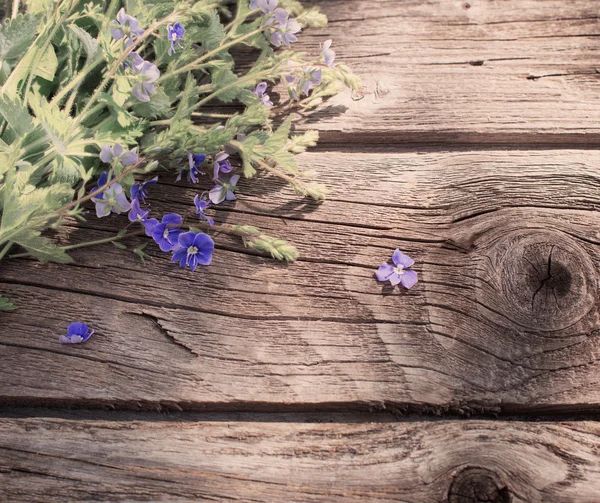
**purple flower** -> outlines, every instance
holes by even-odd
[[[182,47],[181,43],[179,42],[183,37],[185,33],[185,29],[178,21],[172,25],[171,24],[167,25],[168,38],[171,42],[171,45],[168,51],[168,54],[171,55],[175,52],[175,42],[178,46]]]
[[[276,9],[273,14],[274,16],[274,21],[276,22],[275,29],[271,36],[271,42],[274,46],[279,47],[283,44],[289,48],[290,44],[295,42],[298,40],[295,34],[301,31],[301,27],[296,19],[290,19],[288,13],[283,9]]]
[[[114,39],[119,40],[126,36],[127,36],[126,45],[128,47],[133,44],[136,38],[140,35],[144,33],[144,30],[139,28],[139,21],[135,18],[125,13],[124,8],[121,8],[117,15],[117,21],[113,20],[111,23],[111,33]]]
[[[135,72],[133,73],[139,73],[140,70],[145,60],[136,52],[130,52],[125,58],[123,62],[123,68],[125,69],[129,67]]]
[[[308,67],[304,68],[305,73],[301,82],[302,86],[302,90],[307,97],[311,90],[321,84],[322,78],[322,70]]]
[[[334,63],[336,55],[334,51],[330,48],[332,44],[332,40],[330,39],[325,41],[322,47],[321,51],[324,58],[325,64],[331,68],[335,68],[335,63]]]
[[[210,190],[209,195],[210,200],[215,204],[219,204],[225,200],[231,201],[237,199],[233,191],[233,190],[238,182],[240,177],[239,175],[234,175],[230,177],[228,182],[217,183],[214,187]]]
[[[156,89],[153,84],[160,76],[160,72],[157,66],[150,62],[144,61],[142,65],[139,67],[138,80],[134,85],[131,92],[141,101],[146,102],[150,101],[150,95],[156,94]]]
[[[191,271],[194,271],[198,265],[210,265],[212,261],[212,256],[214,249],[214,241],[207,234],[203,233],[186,232],[179,235],[178,242],[179,247],[174,253],[171,262],[179,262],[181,268],[189,267]]]
[[[145,232],[147,236],[151,237],[155,227],[159,224],[158,220],[154,218],[153,218],[143,221],[143,223],[145,230]]]
[[[259,97],[264,105],[269,107],[273,106],[273,104],[271,100],[269,95],[265,93],[267,89],[267,83],[265,82],[260,82],[253,91],[254,94]]]
[[[138,222],[144,223],[149,213],[149,210],[142,210],[138,199],[132,199],[130,213],[129,211],[128,217],[131,222],[140,221]]]
[[[217,179],[220,172],[223,173],[230,173],[233,168],[229,160],[228,161],[229,154],[225,152],[222,152],[215,157],[215,161],[213,165],[214,171],[214,175],[213,179]]]
[[[158,176],[153,178],[142,183],[137,183],[132,186],[130,190],[131,199],[134,200],[136,199],[142,202],[148,197],[147,186],[156,184],[158,180]]]
[[[395,267],[388,263],[383,263],[376,272],[377,279],[382,282],[389,281],[394,286],[400,283],[403,286],[408,289],[412,288],[416,284],[418,280],[416,271],[408,270],[414,263],[414,260],[408,256],[396,249],[392,256],[392,260],[395,266]]]
[[[154,240],[159,246],[162,251],[170,251],[178,248],[178,238],[181,233],[180,227],[183,221],[182,216],[177,214],[167,214],[162,219],[161,223],[157,223],[156,225],[152,225],[152,229],[151,233]]]
[[[250,5],[250,10],[258,9],[262,10],[263,15],[267,15],[275,10],[278,4],[278,0],[251,0]]]
[[[99,157],[105,163],[109,163],[115,160],[120,162],[124,166],[134,165],[138,160],[137,147],[130,151],[124,151],[122,146],[116,142],[112,148],[107,144],[102,145]]]
[[[114,183],[109,187],[98,197],[91,198],[95,204],[97,217],[100,218],[107,216],[112,212],[119,214],[130,210],[131,205],[126,196],[121,185],[118,183]]]
[[[177,181],[181,180],[184,172],[188,170],[187,179],[189,183],[198,183],[198,176],[206,173],[200,170],[201,165],[206,159],[206,155],[202,153],[198,154],[193,154],[190,152],[188,152],[188,167],[181,170],[176,180]]]
[[[210,217],[206,215],[205,211],[211,207],[211,202],[203,199],[205,193],[203,193],[202,196],[198,195],[195,196],[194,201],[196,209],[196,214],[200,216],[198,218],[206,220],[211,228],[214,224],[214,220]]]
[[[104,186],[108,183],[108,171],[104,171],[99,177],[97,182],[97,186],[92,189],[92,193]],[[96,198],[101,199],[104,197],[102,192],[95,196]],[[115,178],[114,174],[111,175],[111,180]]]
[[[67,335],[61,335],[59,338],[59,342],[62,344],[73,344],[85,342],[93,335],[94,331],[89,328],[86,324],[79,322],[75,322],[70,324],[67,330]]]

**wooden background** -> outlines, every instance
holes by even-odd
[[[365,90],[336,98],[319,112],[298,122],[298,128],[318,128],[323,136],[319,147],[299,158],[332,192],[322,207],[297,199],[283,186],[265,192],[260,182],[241,183],[240,199],[217,213],[217,222],[249,223],[290,239],[301,251],[300,261],[288,267],[247,251],[236,241],[220,235],[213,265],[191,274],[169,263],[169,257],[149,245],[150,260],[143,266],[132,253],[107,246],[73,252],[73,265],[44,265],[26,259],[1,261],[0,290],[21,308],[0,318],[0,501],[166,501],[339,502],[345,501],[476,502],[600,502],[600,382],[599,227],[600,183],[600,10],[596,0],[315,0],[331,20],[327,28],[302,32],[298,48],[313,51],[330,37],[339,57],[364,78]],[[397,247],[415,258],[420,281],[411,291],[393,290],[374,281],[374,271]],[[198,189],[164,179],[151,196],[154,212],[188,210]],[[104,238],[123,226],[123,219],[92,220],[72,230],[72,241]],[[85,346],[60,346],[57,339],[71,320],[88,321],[98,332]]]

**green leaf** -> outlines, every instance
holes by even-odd
[[[66,253],[63,249],[58,247],[47,238],[41,236],[39,231],[25,230],[12,238],[13,241],[22,246],[35,257],[42,262],[49,262],[68,263],[72,262],[72,258],[66,254]]]
[[[239,79],[231,69],[222,67],[219,67],[212,70],[212,83],[215,89],[215,96],[222,102],[229,103],[235,100],[238,96],[243,87],[232,85]],[[231,86],[229,89],[223,90],[226,86]]]
[[[39,59],[35,68],[35,75],[45,79],[45,80],[52,81],[56,73],[58,66],[58,60],[53,46],[50,43]]]
[[[261,154],[271,156],[277,152],[285,148],[286,144],[287,144],[291,129],[291,124],[292,118],[288,117],[275,133],[274,133],[267,139],[262,148]]]
[[[0,115],[6,120],[8,124],[17,136],[22,136],[24,135],[33,129],[33,123],[28,109],[19,100],[17,96],[13,99],[6,95],[0,95]]]
[[[121,108],[129,98],[131,94],[132,85],[129,80],[126,76],[120,76],[115,79],[115,83],[113,87],[112,93],[112,97],[115,103]]]
[[[32,15],[18,15],[14,20],[7,20],[0,26],[0,59],[7,60],[16,60],[21,58],[27,51],[35,39],[37,26],[39,22],[39,17]],[[28,10],[30,8],[28,1]]]
[[[163,90],[159,88],[158,93],[152,96],[150,101],[137,103],[133,108],[133,110],[137,116],[150,119],[154,119],[167,116],[170,109],[170,100]]]
[[[225,32],[224,27],[221,23],[220,18],[216,10],[212,8],[207,15],[204,11],[203,13],[201,22],[198,23],[198,27],[201,31],[202,35],[202,39],[201,41],[205,50],[209,51],[213,50],[219,46],[225,36]],[[221,55],[216,55],[215,59],[219,58]]]
[[[32,14],[45,14],[52,10],[56,4],[60,0],[27,0],[27,11]]]
[[[89,33],[78,26],[74,24],[67,26],[71,32],[79,39],[87,55],[88,59],[92,59],[96,57],[100,53],[100,49],[97,41],[91,37]]]
[[[0,311],[12,311],[18,308],[18,307],[11,303],[9,299],[5,297],[1,296],[0,297]]]

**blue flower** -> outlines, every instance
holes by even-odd
[[[214,175],[213,179],[217,179],[220,172],[223,173],[230,173],[233,168],[229,160],[228,161],[229,154],[226,152],[222,152],[216,156],[213,166],[214,170]]]
[[[321,84],[322,80],[322,70],[308,67],[304,67],[304,75],[301,81],[302,90],[307,97],[311,90]]]
[[[138,221],[144,223],[149,213],[149,210],[142,210],[138,199],[132,199],[131,205],[131,209],[128,215],[129,221],[134,222]]]
[[[212,261],[212,255],[214,251],[214,242],[211,237],[204,233],[185,232],[179,235],[178,242],[179,247],[174,253],[171,262],[179,262],[181,268],[189,267],[191,271],[194,271],[198,265],[210,265]]]
[[[111,23],[111,33],[114,39],[119,40],[128,35],[126,42],[126,47],[132,45],[138,36],[144,33],[144,30],[139,28],[139,21],[135,18],[125,13],[124,8],[121,8],[117,15],[117,21],[113,20]]]
[[[267,83],[265,82],[260,82],[253,91],[254,94],[259,97],[264,105],[269,107],[273,106],[273,104],[271,100],[269,95],[265,93],[267,89]]]
[[[139,66],[138,80],[134,85],[131,92],[141,101],[146,102],[150,101],[150,95],[156,94],[156,89],[153,84],[160,76],[160,72],[157,66],[150,62],[144,61],[141,66]]]
[[[201,172],[200,167],[206,159],[206,155],[202,153],[198,154],[193,154],[190,152],[188,152],[188,167],[181,170],[175,181],[181,181],[184,171],[188,171],[187,175],[187,179],[189,183],[198,183],[198,176],[206,173],[202,171]]]
[[[214,225],[214,220],[210,217],[205,214],[206,210],[210,208],[211,204],[210,202],[203,199],[205,193],[203,193],[202,196],[198,195],[195,196],[194,201],[196,209],[196,214],[200,216],[198,218],[206,220],[211,227]]]
[[[289,48],[291,43],[295,43],[298,39],[295,34],[301,31],[301,27],[295,18],[290,20],[289,15],[285,9],[275,9],[273,15],[275,24],[273,33],[272,33],[270,41],[274,46],[279,47],[283,44]],[[269,22],[266,23],[268,26]]]
[[[158,180],[158,176],[153,178],[142,183],[137,183],[132,186],[130,190],[130,193],[132,200],[137,199],[142,202],[144,202],[146,197],[148,197],[147,186],[156,184]]]
[[[404,254],[397,248],[392,255],[392,260],[395,266],[388,263],[383,263],[376,272],[377,279],[382,282],[389,281],[394,286],[401,283],[405,288],[410,289],[417,283],[418,279],[416,271],[408,270],[414,263],[414,260],[409,256]]]
[[[240,177],[239,175],[234,175],[230,177],[229,182],[224,182],[218,183],[210,190],[209,195],[210,200],[215,204],[219,204],[225,200],[231,201],[237,199],[233,191],[233,190],[238,182]]]
[[[94,331],[89,328],[86,324],[79,322],[75,322],[70,324],[67,330],[67,335],[61,335],[59,338],[59,342],[62,344],[72,344],[81,343],[86,341],[93,335]]]
[[[153,218],[149,219],[146,219],[143,223],[145,230],[145,232],[147,236],[152,237],[152,234],[155,228],[159,223],[157,219]]]
[[[276,8],[278,4],[278,0],[250,0],[250,10],[261,9],[263,15],[267,15],[273,12]]]
[[[124,166],[134,165],[138,160],[137,147],[130,151],[124,151],[123,147],[119,143],[115,143],[113,147],[111,147],[107,144],[102,145],[99,157],[105,163],[109,163],[113,161],[119,161]]]
[[[124,59],[122,64],[124,69],[128,69],[126,68],[131,67],[134,73],[139,73],[144,62],[145,62],[143,58],[136,52],[130,52]]]
[[[332,42],[331,38],[330,40],[325,41],[323,45],[321,50],[324,60],[325,64],[331,68],[335,68],[335,63],[334,63],[336,55],[334,51],[330,49]]]
[[[161,223],[152,226],[152,230],[151,233],[154,240],[159,246],[162,251],[170,251],[178,248],[178,238],[181,233],[180,227],[183,221],[182,216],[177,214],[167,214],[162,219]]]
[[[175,43],[182,48],[182,44],[178,41],[182,39],[185,33],[185,29],[178,21],[172,25],[171,24],[167,25],[168,39],[172,42],[167,54],[171,55],[175,52]]]
[[[97,217],[100,218],[110,215],[111,212],[118,214],[130,210],[131,205],[126,196],[121,185],[115,182],[100,195],[102,197],[95,197],[91,199],[95,204]]]

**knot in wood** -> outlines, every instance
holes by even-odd
[[[508,487],[495,472],[483,468],[475,467],[468,467],[455,475],[450,486],[447,499],[448,503],[510,503],[512,500]]]
[[[594,305],[597,292],[596,271],[589,256],[583,248],[566,235],[558,231],[528,230],[524,232],[514,231],[504,236],[492,245],[480,263],[478,297],[482,305],[504,318],[530,330],[547,332],[561,330],[574,324],[588,314]]]

